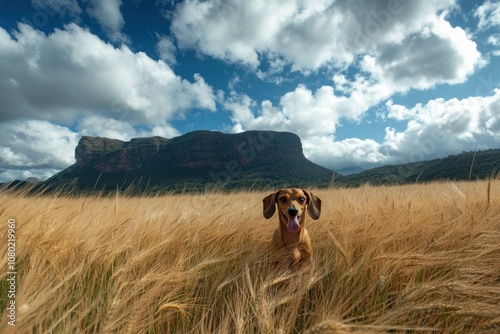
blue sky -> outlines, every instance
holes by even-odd
[[[500,1],[326,0],[311,1],[133,0],[20,0],[0,1],[0,181],[36,177],[44,179],[74,163],[74,149],[82,135],[102,136],[124,140],[155,135],[171,138],[193,130],[206,129],[230,133],[252,130],[290,131],[300,136],[306,157],[317,163],[336,170],[355,165],[364,168],[436,158],[467,151],[500,147]]]

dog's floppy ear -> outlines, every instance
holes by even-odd
[[[308,205],[307,210],[310,216],[315,220],[316,220],[320,217],[321,209],[321,199],[316,196],[313,194],[305,190],[303,190],[307,197],[307,203]]]
[[[280,190],[275,193],[273,193],[267,196],[262,200],[263,204],[263,214],[266,219],[267,219],[271,218],[274,214],[276,209],[276,199],[278,195],[281,190]]]

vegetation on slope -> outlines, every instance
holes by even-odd
[[[339,183],[343,185],[352,186],[358,186],[365,183],[378,184],[402,184],[419,182],[427,182],[439,180],[468,180],[485,179],[500,172],[500,149],[492,149],[488,150],[473,152],[467,152],[438,159],[395,165],[384,166],[364,171],[360,173],[348,175],[340,178]]]

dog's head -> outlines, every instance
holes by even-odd
[[[286,226],[287,230],[291,233],[299,233],[304,221],[304,213],[307,211],[310,216],[315,220],[319,218],[321,210],[321,200],[311,193],[303,189],[291,188],[282,189],[265,197],[263,200],[263,214],[266,219],[272,218],[278,206],[280,223]]]

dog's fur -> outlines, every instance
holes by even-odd
[[[310,238],[305,226],[306,210],[312,219],[316,220],[320,217],[321,207],[321,200],[310,192],[302,189],[292,188],[280,190],[267,196],[263,200],[263,214],[266,219],[272,218],[278,206],[279,224],[273,235],[271,242],[271,251],[275,259],[279,262],[288,262],[292,268],[310,260],[313,251]]]

